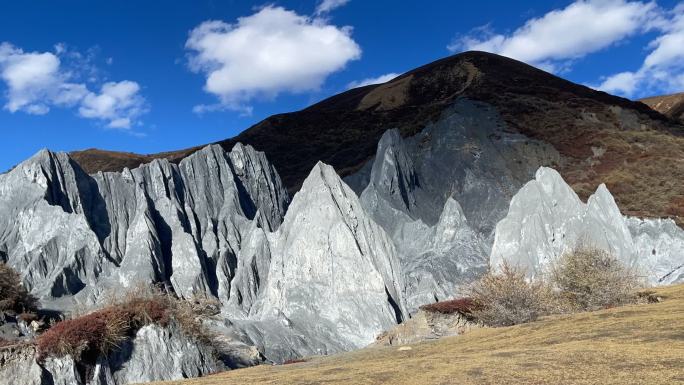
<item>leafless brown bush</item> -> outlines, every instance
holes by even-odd
[[[17,313],[28,312],[35,312],[38,306],[38,302],[36,298],[29,293],[21,283],[21,279],[19,273],[4,263],[0,263],[0,311],[12,311]]]
[[[636,271],[626,266],[614,256],[607,252],[598,248],[581,246],[562,255],[552,267],[551,272],[551,283],[557,291],[560,301],[572,311],[587,311],[630,304],[637,301],[637,290],[643,285]]]
[[[541,280],[529,282],[526,278],[523,270],[504,263],[500,272],[489,272],[471,286],[469,290],[469,295],[477,306],[471,313],[475,319],[489,326],[509,326],[536,320],[540,316],[548,313],[552,310],[554,301],[552,293],[548,286]]]

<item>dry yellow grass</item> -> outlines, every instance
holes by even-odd
[[[312,358],[309,362],[279,366],[263,366],[223,373],[209,377],[165,384],[186,385],[274,384],[479,384],[671,384],[684,383],[684,285],[657,289],[666,301],[656,304],[637,305],[573,315],[548,317],[536,322],[512,327],[474,330],[466,335],[413,345],[409,351],[399,351],[397,347],[374,348],[326,357]]]

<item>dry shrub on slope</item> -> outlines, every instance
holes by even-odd
[[[638,291],[645,286],[635,270],[625,265],[610,253],[595,247],[580,246],[560,256],[551,267],[549,277],[539,277],[531,280],[526,277],[525,271],[505,263],[498,272],[489,272],[469,288],[471,298],[477,306],[471,313],[476,320],[488,326],[509,326],[534,321],[541,316],[551,314],[582,312],[614,307],[635,303],[641,300]]]
[[[534,321],[539,317],[550,312],[553,302],[553,295],[547,284],[543,280],[527,281],[524,271],[505,262],[499,272],[489,272],[469,287],[469,295],[478,306],[472,313],[475,319],[489,326],[509,326]]]
[[[0,263],[0,311],[11,311],[16,313],[35,312],[38,306],[38,300],[28,292],[21,282],[19,273],[14,270],[9,266],[4,263]]]
[[[603,250],[593,247],[579,247],[561,256],[551,269],[551,283],[556,290],[559,301],[571,311],[588,311],[619,306],[637,302],[637,291],[643,285],[636,271],[626,266],[614,256]]]

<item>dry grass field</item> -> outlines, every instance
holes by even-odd
[[[536,322],[512,327],[479,329],[464,335],[413,345],[410,350],[400,350],[396,347],[371,348],[332,356],[311,358],[307,362],[277,366],[262,366],[228,372],[204,378],[163,384],[186,385],[274,384],[423,384],[427,385],[456,384],[645,384],[684,384],[684,284],[656,290],[664,299],[662,303],[636,305],[572,315],[548,317]]]

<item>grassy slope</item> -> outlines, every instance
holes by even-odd
[[[280,366],[263,366],[223,373],[205,378],[172,383],[178,385],[280,384],[522,384],[662,384],[684,383],[684,284],[657,290],[667,299],[660,304],[638,305],[574,315],[549,317],[537,322],[513,327],[475,330],[466,335],[413,345],[411,350],[401,352],[395,347],[369,349],[327,357],[313,358],[309,362]]]

